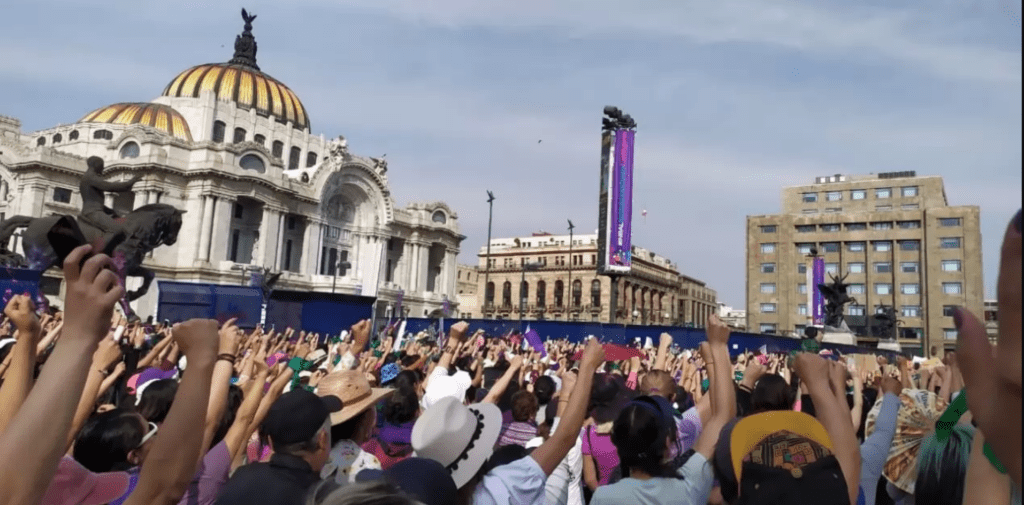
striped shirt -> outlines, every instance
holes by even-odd
[[[536,422],[532,421],[521,422],[513,421],[505,426],[497,444],[500,447],[508,445],[519,445],[525,447],[527,443],[537,435],[537,427]]]

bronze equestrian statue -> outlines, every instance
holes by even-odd
[[[824,326],[842,330],[849,331],[845,323],[844,310],[845,305],[852,303],[856,303],[856,299],[850,296],[847,292],[848,284],[844,282],[848,274],[842,276],[838,278],[830,273],[829,275],[832,281],[831,285],[827,284],[819,284],[818,288],[824,297],[826,302],[824,310],[825,311]]]
[[[127,302],[137,299],[147,292],[156,274],[141,265],[147,253],[162,245],[172,245],[176,242],[184,211],[167,204],[152,204],[144,205],[124,216],[120,216],[102,203],[106,192],[128,192],[138,180],[138,176],[125,183],[113,183],[103,179],[103,159],[91,156],[87,162],[88,168],[80,185],[84,208],[79,216],[74,216],[87,242],[105,244],[122,230],[127,238],[114,249],[114,262],[123,281],[127,277],[142,277],[143,283],[138,289],[128,292],[122,306],[127,317],[135,317]],[[0,262],[9,267],[30,268],[44,271],[55,266],[57,256],[49,243],[47,234],[62,215],[37,218],[28,216],[13,216],[0,223]],[[15,231],[22,228],[22,255],[8,249],[8,244]]]

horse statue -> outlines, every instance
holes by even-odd
[[[146,293],[155,277],[152,271],[142,266],[143,260],[149,252],[162,245],[173,245],[177,240],[184,212],[170,205],[157,203],[145,205],[124,216],[112,216],[125,234],[125,239],[114,249],[113,258],[122,282],[128,277],[141,277],[144,281],[138,289],[128,292],[121,306],[128,318],[137,318],[127,302],[138,299]],[[48,240],[48,233],[62,216],[52,216],[37,218],[26,216],[13,216],[0,223],[0,262],[6,266],[37,269],[43,271],[56,266],[57,256]],[[115,234],[98,227],[80,216],[67,216],[75,219],[88,243],[106,243]],[[7,247],[11,238],[17,229],[22,229],[22,247],[24,256],[18,254]]]
[[[856,299],[850,296],[847,292],[848,284],[844,282],[848,274],[839,277],[829,274],[832,281],[831,285],[827,284],[819,284],[818,288],[822,294],[826,301],[825,310],[825,318],[824,322],[825,326],[836,328],[843,328],[845,322],[844,311],[844,306],[850,303],[856,303]]]

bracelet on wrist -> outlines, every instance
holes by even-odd
[[[217,356],[217,361],[227,361],[233,364],[235,363],[236,359],[236,358],[233,354],[227,353],[222,353]]]
[[[105,369],[99,368],[97,368],[96,371],[100,373],[103,377],[109,377],[110,373],[110,372]]]

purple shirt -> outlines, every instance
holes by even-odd
[[[232,459],[225,441],[221,441],[210,450],[204,457],[197,472],[178,505],[213,505],[220,489],[228,480]]]
[[[615,468],[618,466],[620,461],[616,448],[611,440],[610,434],[597,434],[595,426],[588,426],[581,431],[582,446],[581,451],[583,455],[589,455],[593,457],[597,468],[599,479],[599,485],[607,485],[610,477]]]
[[[128,472],[129,478],[129,485],[124,495],[120,498],[110,503],[109,505],[122,505],[129,497],[138,483],[140,472],[140,467],[134,467],[126,471]]]

